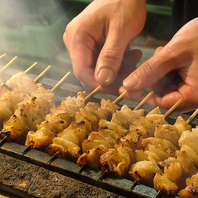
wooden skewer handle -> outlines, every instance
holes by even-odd
[[[53,92],[60,86],[71,73],[72,72],[68,72],[55,86],[50,90]]]
[[[46,69],[37,76],[34,80],[34,82],[36,82],[48,71],[51,67],[51,65],[49,65]]]
[[[0,73],[1,72],[11,65],[18,57],[16,55],[14,58],[7,63],[4,67],[0,69]]]
[[[174,112],[175,108],[179,106],[179,103],[180,105],[182,103],[182,99],[179,99],[166,113],[164,115],[166,118],[173,110]]]
[[[100,90],[101,86],[100,85],[94,89],[91,93],[86,96],[85,101],[91,97],[93,95]]]

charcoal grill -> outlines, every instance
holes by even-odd
[[[26,167],[30,166],[32,170],[23,170],[19,172],[19,176],[24,183],[24,179],[31,181],[35,184],[40,182],[35,175],[41,171],[51,171],[47,175],[57,173],[60,178],[64,181],[71,182],[70,179],[76,184],[74,181],[79,181],[84,186],[78,188],[80,189],[85,188],[86,185],[95,192],[97,192],[98,189],[107,194],[91,194],[87,190],[87,194],[81,195],[81,197],[136,197],[153,198],[170,197],[167,195],[158,194],[155,189],[135,182],[128,178],[115,178],[110,175],[104,175],[103,172],[92,170],[86,167],[82,167],[74,162],[64,159],[59,158],[55,156],[51,156],[47,153],[33,149],[30,149],[22,145],[0,139],[0,189],[4,190],[25,198],[42,197],[76,197],[71,189],[68,189],[67,183],[61,183],[61,190],[57,187],[60,192],[54,195],[50,188],[49,184],[47,181],[44,191],[47,193],[39,194],[33,184],[26,189],[22,184],[18,186],[12,182],[13,180],[8,177],[6,179],[6,171],[13,175],[18,174],[15,167]],[[56,91],[57,98],[61,101],[67,96],[75,96],[80,91],[84,91],[83,87],[64,82]],[[115,96],[98,92],[91,97],[88,101],[100,102],[101,99],[109,99],[113,101],[118,97]],[[166,119],[169,123],[173,124],[178,116],[181,115],[184,119],[188,119],[189,115],[172,112]],[[44,77],[39,81],[47,88],[52,88],[58,81]],[[125,104],[134,109],[138,104],[137,102],[128,100],[124,98],[117,103],[120,106]],[[147,112],[151,111],[153,107],[145,104],[141,107]],[[193,127],[198,124],[198,120],[196,117],[191,123]],[[56,182],[52,176],[50,185],[56,184],[58,180],[57,178]],[[5,75],[9,75],[17,71],[13,70],[6,72]],[[30,74],[31,79],[35,79],[35,74]],[[161,109],[162,113],[166,113],[166,110]],[[29,175],[27,174],[33,170],[33,174]],[[86,90],[88,94],[90,90]],[[9,165],[12,161],[13,165]],[[13,168],[8,169],[9,166]],[[66,177],[66,180],[62,179]],[[71,191],[70,195],[68,191]]]

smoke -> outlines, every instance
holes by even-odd
[[[68,53],[64,45],[62,38],[66,25],[71,19],[71,17],[66,10],[70,10],[70,7],[61,3],[61,0],[16,0],[0,0],[0,55],[6,53],[7,55],[0,59],[0,68],[4,66],[8,62],[15,56],[18,56],[17,60],[9,68],[24,70],[26,69],[35,62],[39,62],[34,71],[35,74],[39,73],[49,65],[53,65],[51,70],[45,76],[55,79],[60,79],[67,71],[71,70],[71,64]]]

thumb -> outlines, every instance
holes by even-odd
[[[151,86],[171,71],[176,69],[177,61],[175,60],[175,56],[171,56],[170,50],[164,47],[160,47],[155,52],[153,57],[146,61],[141,65],[123,81],[123,85],[127,90],[132,91],[139,90],[147,88]]]
[[[109,34],[102,49],[100,53],[96,64],[95,75],[95,80],[100,84],[105,86],[111,84],[115,79],[118,73],[123,59],[124,53],[127,47],[128,42],[123,39],[120,39],[119,34],[113,34],[115,35]]]

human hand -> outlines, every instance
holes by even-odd
[[[131,40],[135,38],[141,31],[145,23],[146,13],[145,0],[95,0],[81,13],[70,22],[66,28],[63,38],[70,55],[72,62],[74,74],[79,79],[83,86],[93,88],[97,87],[99,84],[103,86],[103,91],[118,92],[118,87],[120,87],[124,78],[132,72],[141,55],[141,54],[138,50],[128,52],[127,47]],[[130,68],[123,63],[130,59]],[[120,69],[122,64],[122,69]]]
[[[166,109],[170,108],[170,107],[180,99],[184,100],[177,109],[179,111],[189,111],[193,110],[198,107],[198,79],[197,75],[198,67],[198,36],[197,32],[198,26],[198,18],[197,18],[189,22],[178,31],[167,45],[162,48],[159,52],[154,54],[155,55],[145,62],[124,80],[123,84],[124,86],[120,88],[120,92],[124,92],[127,88],[128,91],[126,95],[127,98],[139,101],[147,94],[140,90],[142,90],[149,87],[154,90],[155,94],[153,94],[147,102],[149,104],[155,106],[159,106]]]

